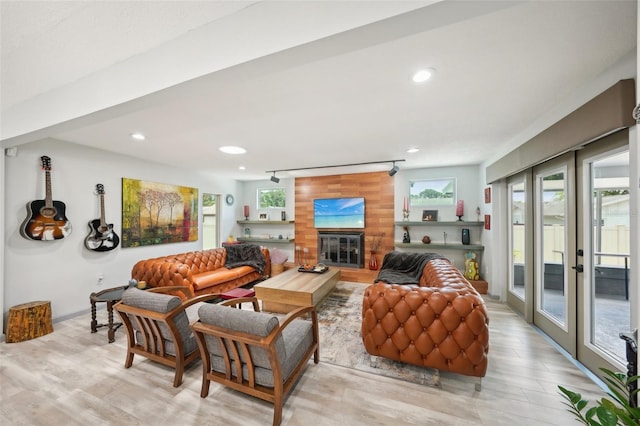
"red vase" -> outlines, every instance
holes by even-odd
[[[378,263],[375,250],[370,252],[369,269],[372,270],[378,270]]]

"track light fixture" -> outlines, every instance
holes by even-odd
[[[395,160],[393,163],[393,167],[388,171],[389,176],[393,176],[399,171],[399,167],[395,164]]]
[[[393,176],[399,171],[399,167],[394,163],[399,162],[407,161],[404,159],[399,159],[395,160],[376,161],[357,163],[336,165],[320,166],[299,168],[285,169],[266,171],[266,173],[274,173],[270,180],[277,183],[281,180],[275,176],[276,172],[298,171],[305,170],[320,169],[342,167],[346,167],[364,165],[374,164],[389,163],[389,162],[393,163],[393,168],[388,172],[389,176]]]

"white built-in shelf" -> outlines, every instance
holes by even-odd
[[[469,250],[484,251],[484,246],[477,244],[468,244],[466,245],[458,243],[433,243],[425,244],[421,242],[410,243],[394,242],[395,246],[399,248],[414,248],[433,249],[444,250],[442,249],[467,251]]]
[[[284,225],[293,224],[296,222],[293,220],[277,221],[255,220],[238,220],[237,223],[243,225],[251,224],[256,225]]]
[[[484,222],[480,221],[396,221],[395,224],[397,226],[453,226],[468,227],[475,226],[479,227],[484,225]]]
[[[238,237],[237,240],[241,242],[254,242],[258,243],[281,244],[285,244],[292,243],[295,241],[292,237],[291,239],[285,238],[279,239],[281,238],[264,238],[242,237]]]

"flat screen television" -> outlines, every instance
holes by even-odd
[[[363,197],[353,197],[349,198],[340,198],[314,199],[314,224],[315,228],[365,228],[365,201]]]

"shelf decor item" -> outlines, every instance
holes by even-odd
[[[372,270],[378,270],[378,263],[376,253],[374,250],[371,250],[370,252],[369,269]]]
[[[243,213],[245,217],[245,220],[248,220],[249,218],[249,205],[244,205],[243,208]]]
[[[433,222],[437,222],[438,218],[438,210],[423,210],[422,219],[422,221]]]
[[[464,204],[463,200],[458,200],[456,206],[456,216],[458,217],[458,221],[462,221],[462,217],[464,214]]]
[[[405,231],[403,235],[403,243],[407,243],[407,244],[411,242],[410,234],[409,233],[409,228],[408,226],[404,226],[403,229]]]
[[[403,221],[408,221],[410,212],[409,207],[409,201],[407,197],[404,197],[403,206],[403,211],[402,209],[403,215]]]

